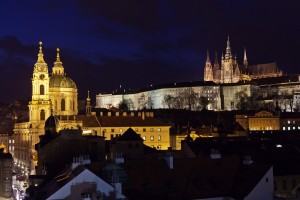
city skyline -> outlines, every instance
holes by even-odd
[[[0,7],[2,29],[0,33],[0,64],[2,71],[0,78],[0,91],[2,95],[0,101],[10,102],[15,99],[21,99],[28,100],[31,96],[31,80],[34,64],[37,59],[39,41],[43,42],[44,55],[50,72],[55,60],[57,46],[61,49],[61,59],[66,70],[67,75],[73,79],[77,85],[80,100],[85,98],[90,89],[92,101],[97,93],[104,92],[111,92],[119,87],[135,89],[169,82],[196,81],[203,80],[203,69],[205,65],[206,51],[209,50],[212,61],[216,50],[220,59],[221,53],[225,51],[227,36],[230,36],[232,52],[237,54],[238,63],[242,64],[244,46],[247,47],[248,64],[258,64],[276,61],[284,73],[299,73],[300,60],[296,58],[300,55],[300,44],[298,23],[300,19],[300,15],[297,11],[296,3],[290,3],[267,1],[254,2],[250,1],[236,2],[213,1],[205,2],[194,1],[184,2],[164,2],[160,1],[142,2],[134,0],[130,1],[98,1],[46,2],[33,1],[29,2],[7,2]]]

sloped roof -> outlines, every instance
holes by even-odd
[[[128,175],[130,181],[130,185],[124,185],[124,194],[130,199],[148,199],[154,196],[163,199],[192,199],[233,196],[246,197],[258,182],[262,176],[266,173],[270,166],[261,166],[253,164],[247,167],[241,166],[241,160],[236,156],[227,156],[220,159],[210,159],[209,157],[186,159],[174,159],[174,168],[169,170],[169,168],[164,160],[145,160],[125,162],[124,167]],[[241,184],[240,185],[239,180],[248,180]]]
[[[274,62],[272,63],[260,64],[256,65],[252,65],[247,67],[247,71],[251,74],[265,74],[269,73],[278,72],[279,70],[279,69],[276,63]]]
[[[118,136],[116,140],[119,141],[143,141],[143,139],[131,128],[127,129],[119,138]]]
[[[77,118],[79,121],[82,121],[83,127],[100,127],[100,124],[96,116],[94,115],[89,116],[85,115],[78,115]]]
[[[155,118],[150,117],[146,117],[143,119],[142,117],[122,116],[97,116],[98,121],[99,120],[101,127],[128,127],[135,126],[139,127],[156,126],[168,126],[167,124]]]

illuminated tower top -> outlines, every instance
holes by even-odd
[[[89,90],[88,92],[88,96],[86,100],[87,101],[86,108],[86,115],[89,116],[91,115],[91,110],[90,99],[91,101],[89,94]]]
[[[228,37],[227,44],[225,58],[226,59],[232,58],[231,50],[229,36]]]
[[[37,63],[45,63],[43,56],[42,47],[42,43],[40,40],[39,45],[39,50]]]
[[[243,63],[246,68],[247,68],[248,64],[246,53],[246,48],[244,48],[244,56]]]
[[[64,68],[60,59],[60,53],[59,55],[60,50],[61,49],[57,48],[57,53],[56,62],[55,60],[54,65],[52,69],[52,74],[55,75],[64,75]]]

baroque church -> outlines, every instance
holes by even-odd
[[[59,117],[59,122],[58,131],[61,129],[77,129],[82,126],[82,122],[77,119],[78,109],[78,96],[76,84],[72,79],[66,76],[64,68],[60,58],[60,52],[58,48],[56,59],[53,66],[51,75],[49,72],[48,66],[44,59],[42,48],[42,42],[40,42],[38,57],[33,69],[32,82],[32,98],[28,105],[29,109],[29,118],[28,122],[24,122],[16,123],[14,127],[14,134],[15,148],[13,152],[15,161],[19,167],[28,170],[29,175],[34,173],[34,168],[37,164],[37,155],[34,147],[39,141],[39,137],[45,133],[44,126],[45,128],[45,120],[49,117],[54,115]]]
[[[251,81],[249,80],[271,77],[276,77],[284,75],[281,70],[280,70],[275,62],[273,63],[261,64],[248,66],[248,62],[246,53],[246,49],[244,49],[243,65],[238,65],[237,57],[232,55],[229,37],[228,35],[225,57],[222,53],[221,60],[221,65],[220,67],[217,55],[216,53],[213,66],[209,58],[209,54],[207,51],[207,57],[204,69],[204,81],[211,81],[217,83],[235,83],[244,80]]]

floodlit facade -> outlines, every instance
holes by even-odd
[[[253,116],[249,116],[249,129],[250,131],[254,131],[258,130],[259,131],[276,130],[280,130],[280,120],[279,116],[274,114],[270,112],[264,111],[260,111],[262,112],[255,113],[255,115]]]
[[[216,54],[214,63],[213,67],[207,52],[207,57],[204,69],[204,81],[212,81],[216,83],[236,83],[242,80],[248,80],[264,78],[269,77],[275,77],[282,76],[283,72],[278,68],[276,63],[261,64],[249,66],[246,53],[246,49],[244,49],[243,65],[239,65],[237,59],[236,55],[233,55],[230,44],[229,36],[228,35],[225,57],[222,53],[221,60],[221,67],[219,64],[217,54]]]
[[[25,174],[34,174],[34,169],[37,164],[37,155],[33,145],[38,144],[40,135],[44,134],[44,130],[45,120],[51,115],[56,115],[61,117],[60,125],[59,129],[76,129],[82,126],[82,122],[78,121],[75,116],[78,112],[77,89],[75,82],[65,74],[64,68],[60,59],[59,49],[57,49],[57,56],[52,69],[52,74],[49,73],[48,66],[44,59],[44,55],[42,49],[42,42],[40,42],[38,57],[37,61],[34,66],[32,77],[32,98],[28,105],[29,109],[29,121],[17,123],[14,126],[14,148],[13,152],[15,164],[22,169]]]

